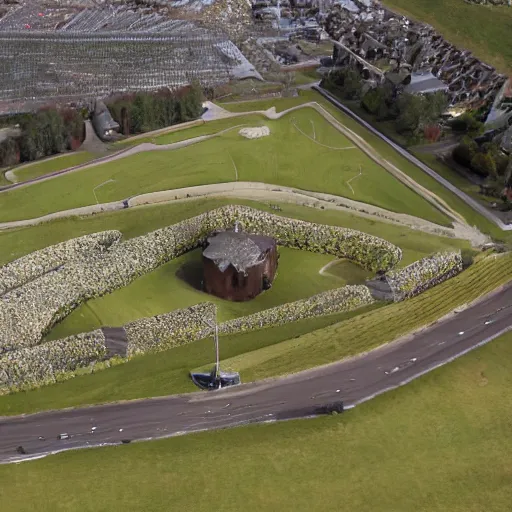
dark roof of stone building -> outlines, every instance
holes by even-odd
[[[244,271],[262,261],[263,253],[275,245],[275,241],[270,237],[260,235],[256,235],[233,231],[222,231],[207,238],[208,245],[203,252],[203,256],[213,261],[223,273],[231,264],[238,272]]]
[[[116,130],[120,128],[119,124],[114,120],[110,112],[104,102],[100,100],[95,101],[95,106],[93,114],[93,123],[96,129],[102,133],[104,133],[110,130]]]

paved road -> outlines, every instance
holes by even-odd
[[[472,208],[499,227],[501,230],[508,231],[512,230],[512,224],[506,224],[489,210],[465,193],[456,187],[406,150],[384,135],[363,119],[337,100],[332,94],[318,86],[311,87],[318,92],[337,107],[387,143],[405,158],[418,167],[456,195]]]
[[[0,462],[10,462],[63,450],[116,443],[126,440],[150,439],[209,429],[313,415],[318,407],[342,399],[347,406],[352,406],[409,381],[512,329],[512,282],[508,286],[483,299],[480,303],[456,314],[429,329],[355,358],[282,378],[209,393],[175,396],[51,412],[25,416],[0,419]],[[16,448],[22,444],[27,455],[17,455]],[[59,433],[69,433],[70,439],[57,440]]]

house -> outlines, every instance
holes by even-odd
[[[230,230],[214,233],[207,239],[207,245],[203,252],[203,278],[204,288],[206,292],[225,299],[235,301],[244,301],[252,299],[266,289],[270,288],[276,274],[278,260],[277,245],[273,238],[266,236],[244,233],[236,226],[234,230]]]

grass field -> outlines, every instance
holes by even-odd
[[[276,345],[245,353],[225,361],[226,365],[241,372],[243,381],[250,381],[295,372],[334,361],[375,348],[436,320],[460,305],[468,303],[491,291],[512,279],[512,253],[495,259],[492,255],[476,263],[460,275],[414,298],[401,303],[392,304],[378,310],[355,317],[345,322],[317,331],[309,333],[297,339],[291,339]]]
[[[512,501],[512,444],[510,434],[511,394],[503,391],[512,387],[512,334],[508,334],[403,387],[380,396],[341,415],[202,433],[152,442],[69,452],[22,464],[0,466],[2,501],[10,512],[40,511],[125,512],[183,510],[208,511],[212,503],[224,512],[276,510],[282,511],[441,512],[506,512]]]
[[[120,230],[126,238],[132,238],[227,204],[240,204],[275,213],[267,204],[248,200],[216,199],[207,198],[167,204],[147,206],[90,216],[61,219],[31,227],[0,231],[0,265],[41,248],[83,235],[100,231],[112,229]],[[428,234],[403,227],[333,210],[323,210],[286,203],[271,203],[279,205],[282,210],[278,215],[319,223],[351,228],[384,238],[397,245],[403,250],[402,265],[406,265],[436,251],[470,248],[469,242]]]
[[[356,121],[336,108],[319,94],[312,90],[300,91],[300,96],[295,100],[304,102],[316,101],[347,127],[363,138],[377,150],[379,154],[395,165],[418,183],[430,190],[444,200],[453,208],[462,215],[471,226],[476,226],[483,232],[488,234],[498,241],[512,242],[512,233],[505,232],[475,211],[463,201],[432,178],[407,160],[381,139],[367,130]],[[256,109],[272,106],[271,102],[278,106],[279,100],[263,100],[259,102],[253,102],[250,107]],[[239,103],[240,110],[245,112],[244,103]]]
[[[73,312],[50,332],[49,339],[56,339],[105,326],[119,326],[139,318],[152,316],[207,301],[214,302],[218,307],[218,320],[222,321],[246,315],[272,307],[308,297],[320,292],[350,284],[362,284],[371,274],[355,264],[346,261],[335,277],[320,275],[319,272],[322,267],[336,259],[332,256],[285,248],[281,247],[278,273],[271,289],[248,302],[235,302],[219,299],[201,291],[202,261],[200,248],[188,253],[160,267],[156,270],[138,279],[129,285],[105,296],[88,301]]]
[[[13,169],[14,174],[17,182],[22,182],[46,175],[51,173],[57,171],[76,166],[96,158],[96,156],[88,152],[82,151],[77,152],[55,157],[49,158],[41,161],[26,165]]]
[[[113,180],[96,191],[99,202],[110,202],[143,193],[213,183],[234,181],[237,173],[239,181],[258,181],[345,196],[394,211],[407,213],[439,223],[447,223],[447,218],[426,201],[390,175],[358,149],[337,150],[351,146],[349,141],[312,109],[303,109],[277,121],[264,120],[271,130],[271,136],[249,141],[233,131],[211,140],[170,152],[165,151],[142,153],[65,175],[55,179],[3,193],[0,220],[5,221],[36,217],[48,213],[96,203],[92,189],[108,180]],[[359,175],[361,169],[363,174],[350,183],[346,182]],[[243,124],[243,118],[236,119],[236,124]],[[190,128],[191,137],[197,128]]]
[[[93,373],[92,367],[83,370],[84,374],[71,380],[30,391],[0,396],[0,416],[26,413],[58,408],[177,393],[198,391],[189,378],[189,373],[192,368],[207,364],[211,359],[214,347],[212,338],[208,338],[191,344],[180,346],[164,352],[135,357],[128,363]],[[376,304],[357,311],[337,314],[304,320],[273,328],[228,336],[221,336],[220,347],[221,359],[229,358],[251,350],[278,343],[336,323],[381,306]]]
[[[385,306],[379,304],[355,312],[307,320],[281,327],[261,330],[246,334],[223,337],[221,341],[222,367],[239,370],[244,382],[298,371],[341,359],[371,349],[433,321],[457,307],[468,302],[510,280],[512,273],[512,255],[495,259],[491,257],[481,261],[459,276],[409,301]],[[48,409],[193,391],[188,375],[191,369],[210,367],[214,358],[211,340],[204,340],[156,354],[140,356],[123,365],[39,389],[0,397],[0,415],[25,413]]]
[[[159,145],[169,144],[196,137],[214,134],[226,129],[231,128],[240,124],[244,124],[248,123],[252,125],[259,125],[263,123],[263,118],[258,115],[243,116],[238,120],[231,118],[222,119],[206,122],[202,125],[162,134],[155,137],[151,136],[134,139],[130,138],[112,144],[113,148],[132,146],[147,142]]]
[[[433,26],[450,42],[462,48],[467,48],[483,61],[496,67],[502,72],[508,74],[512,73],[512,48],[510,44],[504,44],[505,40],[509,42],[512,31],[512,9],[506,6],[501,7],[473,5],[467,3],[462,0],[384,0],[385,6]]]

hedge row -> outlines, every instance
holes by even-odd
[[[20,286],[70,261],[76,260],[92,252],[103,252],[121,239],[122,235],[120,231],[105,231],[76,238],[36,251],[11,262],[0,268],[0,295]]]
[[[165,350],[183,344],[202,339],[212,334],[212,329],[207,324],[214,325],[216,321],[216,306],[208,301],[185,309],[176,310],[169,313],[148,318],[143,318],[124,325],[128,341],[128,356],[153,351]]]
[[[0,358],[0,388],[15,389],[28,388],[56,382],[60,375],[88,365],[96,361],[100,361],[107,356],[104,336],[101,330],[89,332],[46,343],[33,347],[25,348],[10,352]]]
[[[354,285],[331,290],[300,300],[278,306],[246,316],[228,321],[219,325],[219,332],[223,334],[232,334],[261,328],[277,326],[304,319],[351,310],[373,303],[374,301],[368,287],[361,285]]]
[[[354,230],[316,224],[282,217],[243,206],[226,206],[130,240],[115,243],[119,238],[118,232],[99,233],[82,238],[92,245],[103,238],[112,242],[109,246],[106,242],[104,251],[86,251],[80,254],[80,258],[69,260],[49,273],[56,261],[51,248],[35,253],[25,258],[32,258],[35,275],[46,269],[45,273],[6,293],[0,300],[0,353],[37,344],[53,325],[86,300],[104,295],[127,285],[134,280],[176,257],[202,244],[208,234],[217,229],[225,229],[232,226],[237,219],[248,232],[265,234],[276,238],[279,244],[300,249],[331,254],[353,260],[370,270],[385,270],[395,265],[402,258],[400,249],[386,241]]]
[[[105,360],[108,356],[106,342],[101,330],[94,331],[9,352],[0,359],[0,390],[10,390],[27,389],[56,382],[66,373],[73,375],[76,370]],[[216,322],[216,305],[208,302],[154,317],[139,319],[124,326],[128,342],[127,359],[137,354],[163,350],[202,339],[214,335],[211,326]],[[368,288],[364,286],[348,286],[332,290],[304,299],[265,310],[255,314],[225,322],[219,325],[219,334],[231,334],[268,327],[281,325],[303,319],[350,310],[373,303],[373,299]]]
[[[438,253],[417,261],[410,265],[400,270],[387,272],[386,278],[390,286],[394,296],[394,301],[400,301],[415,296],[432,287],[460,273],[463,269],[463,263],[461,251],[454,252]]]

